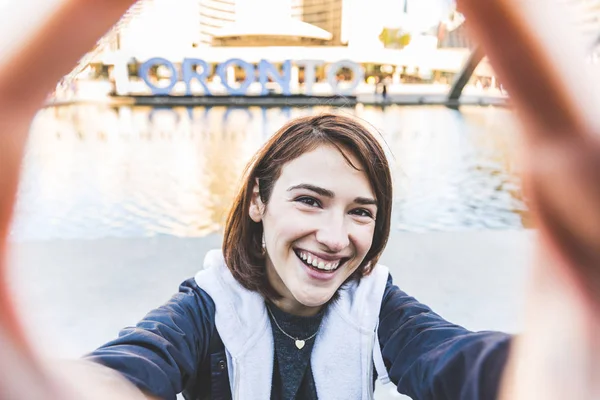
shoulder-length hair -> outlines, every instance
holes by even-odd
[[[249,290],[257,291],[267,298],[276,299],[281,297],[269,283],[266,274],[265,256],[262,248],[263,224],[254,222],[250,217],[249,213],[254,185],[258,181],[260,198],[267,207],[275,182],[279,177],[284,165],[305,153],[313,150],[322,145],[332,145],[337,148],[352,167],[365,172],[369,180],[377,202],[377,210],[375,230],[371,247],[364,259],[351,278],[357,279],[370,273],[385,248],[389,236],[392,204],[393,199],[391,174],[384,150],[374,136],[361,124],[352,118],[334,114],[322,114],[315,116],[298,118],[290,121],[275,133],[252,158],[245,170],[241,188],[236,196],[226,222],[222,247],[226,264],[237,281]],[[349,152],[359,160],[360,165],[353,165],[344,152]]]

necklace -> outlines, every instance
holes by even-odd
[[[313,334],[307,338],[303,339],[301,339],[294,337],[290,335],[281,328],[272,312],[268,306],[266,307],[274,322],[277,327],[284,335],[293,340],[294,340],[296,346],[299,350],[303,348],[305,345],[306,341],[307,341],[313,338],[317,335],[318,331],[318,330]]]

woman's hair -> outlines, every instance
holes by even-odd
[[[360,123],[349,117],[332,114],[323,114],[315,116],[304,117],[291,120],[273,135],[252,158],[245,170],[242,186],[236,196],[225,225],[223,248],[224,257],[227,265],[234,277],[247,289],[258,292],[269,299],[277,299],[281,297],[270,285],[266,276],[265,256],[262,247],[263,225],[252,220],[249,215],[254,185],[258,181],[260,198],[267,207],[275,183],[279,177],[284,165],[305,153],[313,150],[322,145],[331,145],[336,147],[352,167],[358,170],[363,169],[368,178],[377,201],[377,212],[373,242],[364,260],[351,278],[357,279],[370,273],[383,251],[389,237],[392,203],[392,181],[388,163],[383,149],[374,136]],[[354,165],[344,152],[349,152],[360,161],[360,165]]]

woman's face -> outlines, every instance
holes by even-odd
[[[377,211],[376,200],[367,176],[364,172],[354,169],[344,158],[338,149],[329,145],[325,145],[306,153],[283,166],[279,179],[275,183],[267,207],[261,202],[255,186],[250,213],[252,220],[263,223],[267,260],[267,275],[271,284],[284,297],[277,305],[287,311],[301,315],[315,312],[334,295],[337,290],[358,267],[371,247],[374,233]],[[363,168],[354,156],[346,151],[346,155],[356,167]]]

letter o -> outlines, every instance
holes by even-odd
[[[358,64],[350,60],[341,60],[330,65],[330,66],[327,72],[327,80],[335,94],[351,94],[358,86],[364,78],[364,71],[362,67]],[[342,68],[347,68],[352,70],[353,79],[352,83],[349,88],[342,91],[338,89],[338,83],[336,78],[337,72]]]
[[[169,95],[178,80],[178,76],[176,68],[173,63],[163,58],[153,58],[141,64],[139,71],[140,76],[146,84],[151,90],[153,95]],[[150,80],[149,75],[150,69],[158,65],[164,65],[168,67],[171,73],[171,80],[168,86],[162,87],[157,86]]]

